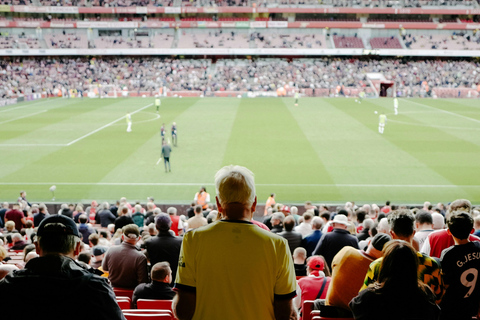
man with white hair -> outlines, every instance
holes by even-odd
[[[292,306],[292,299],[296,294],[296,282],[293,261],[286,240],[250,223],[257,205],[253,173],[245,167],[230,165],[218,171],[215,178],[217,210],[225,217],[221,220],[186,233],[183,240],[175,286],[177,294],[173,302],[173,309],[176,317],[181,320],[188,319],[278,319],[296,319],[296,312]]]
[[[307,253],[307,257],[312,255],[312,254],[316,247],[323,234],[321,230],[323,225],[323,221],[322,218],[318,217],[314,217],[312,220],[312,233],[306,236],[302,239],[302,247],[306,248]]]
[[[177,236],[182,235],[184,231],[184,228],[183,223],[179,216],[177,216],[177,209],[174,207],[170,207],[167,209],[167,213],[169,214],[171,221],[172,219],[172,224],[170,228]]]
[[[444,216],[439,213],[435,212],[431,214],[432,218],[432,229],[435,230],[441,230],[445,228],[445,220]]]

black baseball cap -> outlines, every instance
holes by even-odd
[[[44,236],[49,234],[62,235],[72,235],[80,237],[77,225],[75,223],[72,219],[65,216],[59,215],[52,215],[42,220],[38,228],[37,232],[37,236]]]

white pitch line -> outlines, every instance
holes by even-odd
[[[162,157],[160,157],[156,164],[157,166],[159,164],[162,159]]]
[[[390,184],[391,185],[375,184],[256,184],[256,186],[281,187],[350,187],[363,188],[367,187],[378,188],[386,188],[384,187],[393,188],[480,188],[480,185],[412,185],[400,184],[396,185]],[[96,186],[182,186],[215,185],[212,183],[169,183],[139,183],[131,182],[133,183],[125,182],[100,182],[96,183],[80,182],[0,182],[4,185],[73,185]]]
[[[15,107],[4,110],[0,110],[0,114],[2,112],[7,112],[13,110],[20,109],[28,107],[35,105],[42,104],[42,103],[55,101],[56,100],[42,99],[41,101],[33,102],[35,103],[30,103],[26,105]]]
[[[47,110],[45,110],[35,113],[27,115],[22,116],[8,120],[1,122],[0,123],[1,124],[9,123],[10,122],[21,119],[36,115],[42,113],[47,112]]]
[[[473,121],[477,123],[480,123],[480,120],[479,120],[465,116],[452,112],[437,108],[424,104],[417,102],[409,100],[401,99],[418,105],[420,105],[438,111],[452,115],[465,119]]]
[[[66,146],[70,146],[77,142],[82,140],[87,137],[96,133],[106,128],[123,119],[125,119],[125,116],[123,116],[103,126],[84,135],[66,144]],[[136,110],[130,114],[132,115],[145,109],[153,105],[153,103],[152,103],[148,105]]]

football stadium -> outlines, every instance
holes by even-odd
[[[480,318],[480,86],[480,0],[0,0],[0,280],[0,309],[7,319],[17,318],[26,301],[16,301],[26,287],[41,295],[29,304],[36,314],[59,318],[86,319],[77,306],[81,296],[92,313],[102,319],[424,319],[459,320]],[[49,298],[59,302],[51,307]]]

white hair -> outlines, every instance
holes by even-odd
[[[433,214],[432,212],[433,229],[436,230],[444,229],[445,225],[444,217],[440,214],[436,212],[434,212]]]
[[[223,206],[230,203],[240,203],[249,206],[251,206],[255,200],[255,192],[254,175],[250,170],[244,167],[236,165],[232,165],[224,167],[217,172],[215,176],[215,187],[219,203]]]
[[[167,209],[167,213],[169,214],[176,215],[177,211],[178,210],[174,207],[170,207]]]
[[[291,214],[294,215],[298,213],[298,208],[295,206],[293,206],[289,209],[291,210]]]
[[[136,212],[141,212],[142,210],[142,206],[137,204],[134,208]]]
[[[382,218],[378,224],[377,229],[379,233],[384,233],[388,234],[390,230],[390,226],[387,218]]]

